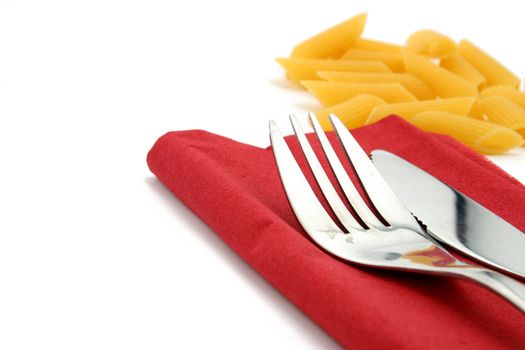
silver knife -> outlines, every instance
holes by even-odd
[[[375,165],[397,195],[414,216],[426,226],[427,233],[439,241],[460,251],[478,261],[509,274],[525,278],[525,234],[497,215],[460,192],[442,182],[414,165],[391,153],[381,150],[374,150],[372,154],[372,159]]]

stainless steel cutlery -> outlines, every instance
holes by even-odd
[[[497,215],[467,196],[403,159],[391,153],[380,150],[372,151],[372,159],[374,164],[403,203],[418,219],[425,223],[427,233],[439,241],[487,265],[510,274],[516,275],[525,279],[525,234]]]
[[[431,236],[424,231],[416,220],[390,187],[351,134],[335,116],[330,117],[335,131],[343,148],[371,202],[381,217],[377,216],[367,205],[348,176],[343,166],[314,115],[310,113],[310,120],[331,168],[344,193],[344,199],[338,194],[328,177],[295,117],[290,117],[298,141],[324,197],[337,219],[333,220],[315,194],[287,145],[275,122],[270,121],[270,137],[276,162],[285,191],[295,214],[308,235],[321,247],[330,253],[351,263],[377,268],[440,275],[463,278],[479,284],[499,294],[525,313],[525,286],[514,279],[498,272],[459,261],[448,252]],[[354,210],[356,217],[347,209],[346,200]]]

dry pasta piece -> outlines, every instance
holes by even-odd
[[[384,42],[370,39],[358,38],[354,43],[352,47],[356,49],[362,50],[375,51],[387,52],[396,53],[401,53],[402,46],[394,44]]]
[[[508,128],[488,122],[474,119],[459,115],[438,111],[427,111],[417,115],[409,120],[416,126],[426,131],[447,135],[451,136],[460,142],[484,154],[499,154],[522,145],[524,141],[521,135]]]
[[[379,51],[358,50],[358,49],[351,48],[346,51],[340,59],[343,60],[355,60],[376,61],[380,61],[386,64],[392,71],[399,72],[404,72],[404,65],[402,57],[400,53],[385,52]]]
[[[462,56],[458,55],[451,55],[441,59],[440,66],[446,69],[471,82],[477,87],[483,86],[487,82],[484,76],[466,60]]]
[[[525,109],[525,93],[508,86],[499,85],[495,86],[488,87],[481,91],[481,96],[492,96],[497,95],[505,97],[517,104],[521,107]]]
[[[431,110],[447,112],[466,116],[470,111],[476,99],[472,97],[461,97],[459,98],[439,99],[435,100],[411,102],[405,103],[388,104],[379,106],[373,109],[365,124],[372,124],[392,114],[409,119],[422,112]]]
[[[399,83],[372,84],[366,83],[348,83],[340,82],[318,81],[301,81],[301,84],[318,99],[320,103],[327,107],[332,106],[345,101],[360,94],[370,94],[381,98],[390,103],[398,102],[414,101],[418,100]]]
[[[477,96],[478,92],[476,86],[470,82],[447,70],[434,64],[428,59],[425,56],[417,55],[404,51],[403,55],[406,71],[417,76],[424,81],[436,92],[438,96],[445,98],[447,97],[466,96]]]
[[[322,79],[330,81],[348,82],[359,83],[401,83],[405,88],[419,99],[423,100],[432,99],[436,97],[435,93],[427,84],[417,77],[411,74],[405,73],[380,73],[358,72],[321,71],[316,74]]]
[[[481,97],[481,104],[483,112],[489,119],[491,121],[497,124],[507,127],[516,131],[522,135],[525,135],[525,109],[521,108],[519,105],[504,97],[495,95],[493,96]]]
[[[318,79],[316,72],[320,70],[332,70],[358,72],[390,72],[390,70],[384,63],[376,61],[343,61],[335,60],[313,59],[291,58],[278,58],[277,61],[286,71],[289,78],[294,81]]]
[[[363,125],[371,111],[375,107],[386,103],[384,100],[376,96],[361,94],[363,95],[358,95],[342,103],[314,112],[324,130],[329,131],[333,130],[331,123],[328,116],[332,113],[338,116],[347,128],[351,129],[359,127]]]
[[[366,13],[362,13],[320,33],[302,42],[295,47],[291,53],[291,57],[314,58],[327,58],[338,57],[344,53],[361,34],[365,26],[367,15]]]
[[[488,85],[505,85],[517,88],[520,83],[520,79],[504,66],[492,57],[469,41],[467,40],[462,40],[459,44],[459,54],[464,58],[482,74],[485,76]]]
[[[444,57],[455,53],[457,49],[456,43],[449,37],[437,32],[430,30],[421,30],[412,34],[407,40],[407,47],[412,53],[427,55],[438,58]]]

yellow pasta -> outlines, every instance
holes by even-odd
[[[412,53],[427,55],[438,58],[444,57],[455,53],[457,49],[455,42],[449,37],[437,32],[430,30],[421,30],[412,34],[407,40],[407,47]]]
[[[360,37],[365,25],[367,16],[365,12],[352,18],[318,34],[297,45],[293,50],[290,57],[315,58],[329,58],[338,57],[344,53],[358,37]]]
[[[365,12],[320,33],[302,42],[294,48],[290,58],[278,58],[278,62],[286,71],[287,77],[305,87],[324,107],[316,112],[324,130],[333,130],[328,116],[332,113],[339,116],[348,129],[374,123],[392,114],[400,116],[425,130],[449,135],[478,151],[488,154],[497,154],[523,144],[525,136],[525,92],[519,91],[520,79],[492,57],[465,39],[457,43],[449,37],[433,30],[420,30],[409,36],[404,47],[396,44],[361,37],[367,17]]]
[[[437,111],[429,111],[418,114],[409,121],[421,129],[427,131],[451,136],[460,142],[474,149],[479,152],[487,154],[499,154],[522,145],[524,141],[521,135],[510,129],[505,127],[484,121],[474,119],[464,116]]]
[[[318,79],[316,72],[322,70],[331,70],[357,72],[390,72],[390,70],[384,63],[375,61],[344,61],[334,60],[314,59],[292,58],[278,58],[277,61],[286,71],[289,78],[297,82],[301,80],[309,80]]]
[[[462,56],[458,55],[451,55],[441,59],[440,66],[465,79],[471,82],[477,87],[483,86],[487,82],[484,76],[466,60]]]
[[[481,97],[481,104],[483,112],[489,119],[491,121],[497,124],[507,127],[516,131],[522,135],[525,135],[525,109],[521,108],[519,105],[504,97],[496,95],[492,96]]]
[[[488,85],[505,85],[513,87],[518,87],[520,83],[520,79],[499,62],[476,46],[468,40],[462,40],[459,44],[459,54],[463,57],[482,74],[485,76]]]
[[[411,74],[405,73],[379,73],[357,72],[322,71],[320,71],[316,74],[322,79],[330,81],[361,83],[400,83],[410,92],[419,99],[423,100],[432,99],[436,97],[435,93],[427,84],[417,77]]]
[[[414,101],[418,100],[399,83],[372,84],[358,83],[330,82],[328,81],[301,81],[302,85],[318,99],[320,103],[327,107],[340,103],[360,94],[370,94],[381,98],[390,103],[398,102]]]
[[[386,64],[391,70],[396,72],[400,72],[404,71],[404,65],[402,57],[400,53],[385,52],[379,51],[358,50],[358,49],[351,48],[346,51],[340,59],[343,60],[355,60],[376,61],[380,61]]]
[[[314,112],[324,130],[331,131],[332,126],[328,116],[332,113],[337,115],[347,128],[351,129],[359,127],[363,125],[371,111],[374,107],[387,103],[382,99],[375,96],[362,94],[364,95],[358,95],[342,103]]]
[[[400,53],[402,48],[400,45],[393,44],[375,40],[370,39],[358,38],[354,43],[352,47],[356,49],[363,50],[374,51],[389,52],[396,53]]]
[[[485,89],[481,91],[481,96],[492,96],[497,95],[505,97],[517,104],[521,107],[525,109],[525,93],[508,86],[498,85],[496,86],[492,86]]]
[[[472,97],[461,97],[459,98],[454,98],[423,101],[389,104],[378,106],[373,109],[365,124],[372,124],[392,114],[409,119],[422,112],[433,110],[447,112],[465,116],[469,114],[476,99]]]
[[[435,91],[437,95],[444,98],[448,97],[465,96],[476,96],[478,93],[476,86],[470,82],[447,70],[432,63],[430,60],[423,56],[417,55],[404,51],[403,55],[406,71],[417,76],[424,81]]]

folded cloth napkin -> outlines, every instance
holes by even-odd
[[[284,193],[270,148],[264,149],[241,143],[204,131],[194,130],[168,133],[159,139],[148,154],[148,163],[151,170],[170,190],[205,222],[240,256],[293,303],[342,345],[347,348],[423,348],[432,349],[473,348],[478,349],[525,348],[525,317],[506,301],[481,287],[459,279],[371,269],[356,266],[334,258],[313,243],[304,232],[294,215]],[[384,149],[399,155],[486,206],[525,232],[525,187],[484,158],[449,138],[423,132],[393,115],[376,124],[355,130],[353,134],[365,150]],[[294,138],[288,136],[287,141],[303,169],[308,169]],[[319,146],[310,134],[315,149],[319,153]],[[333,134],[329,133],[332,144],[337,143]],[[307,171],[308,179],[312,182],[312,176]]]

